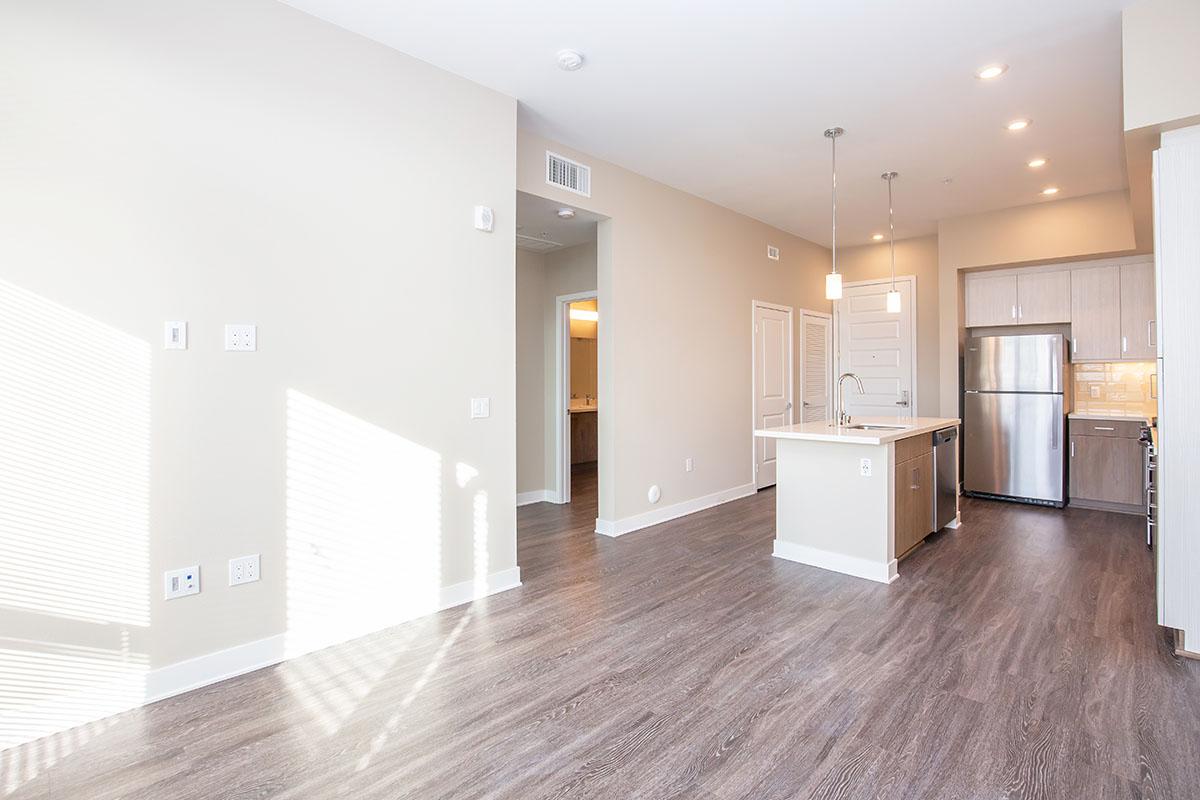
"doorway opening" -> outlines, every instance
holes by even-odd
[[[599,227],[608,220],[599,214],[523,192],[517,192],[516,310],[517,344],[517,506],[539,503],[566,504],[576,500],[580,514],[599,505],[601,453],[599,431],[606,412],[601,361],[604,331],[598,279]]]

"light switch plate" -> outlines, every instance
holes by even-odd
[[[187,325],[186,321],[169,321],[164,324],[164,349],[171,350],[187,350]]]
[[[230,559],[228,563],[229,571],[229,585],[234,586],[260,580],[260,554],[254,554],[246,556]]]
[[[250,324],[225,324],[225,351],[256,351],[256,325]]]
[[[860,461],[860,476],[865,477],[871,477],[872,473],[872,461],[868,458],[862,458]]]
[[[187,567],[164,572],[164,599],[168,600],[200,593],[200,582],[199,565]]]
[[[473,419],[488,418],[490,415],[490,398],[485,397],[481,398],[471,398],[470,405],[470,417]]]

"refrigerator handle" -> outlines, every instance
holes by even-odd
[[[1057,450],[1059,445],[1058,438],[1058,421],[1051,425],[1051,450]]]

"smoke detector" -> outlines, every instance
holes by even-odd
[[[569,208],[560,208],[556,213],[559,218],[566,220],[571,219],[575,217],[576,213],[573,209]]]
[[[557,66],[564,71],[575,71],[581,68],[584,60],[582,55],[577,51],[570,49],[563,49],[558,52],[556,56]]]

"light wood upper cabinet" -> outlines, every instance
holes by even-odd
[[[1022,324],[1041,324],[1062,323],[1071,322],[1071,272],[1067,270],[1018,273],[1017,278],[1017,323]]]
[[[1118,265],[1075,270],[1071,277],[1071,300],[1072,360],[1113,360],[1121,358],[1121,270]]]
[[[1149,360],[1157,357],[1157,332],[1154,263],[1128,264],[1120,266],[1120,285],[1122,357],[1128,359]]]
[[[967,276],[965,284],[966,327],[1011,325],[1017,323],[1017,275],[1010,273],[1004,274],[980,274]]]

